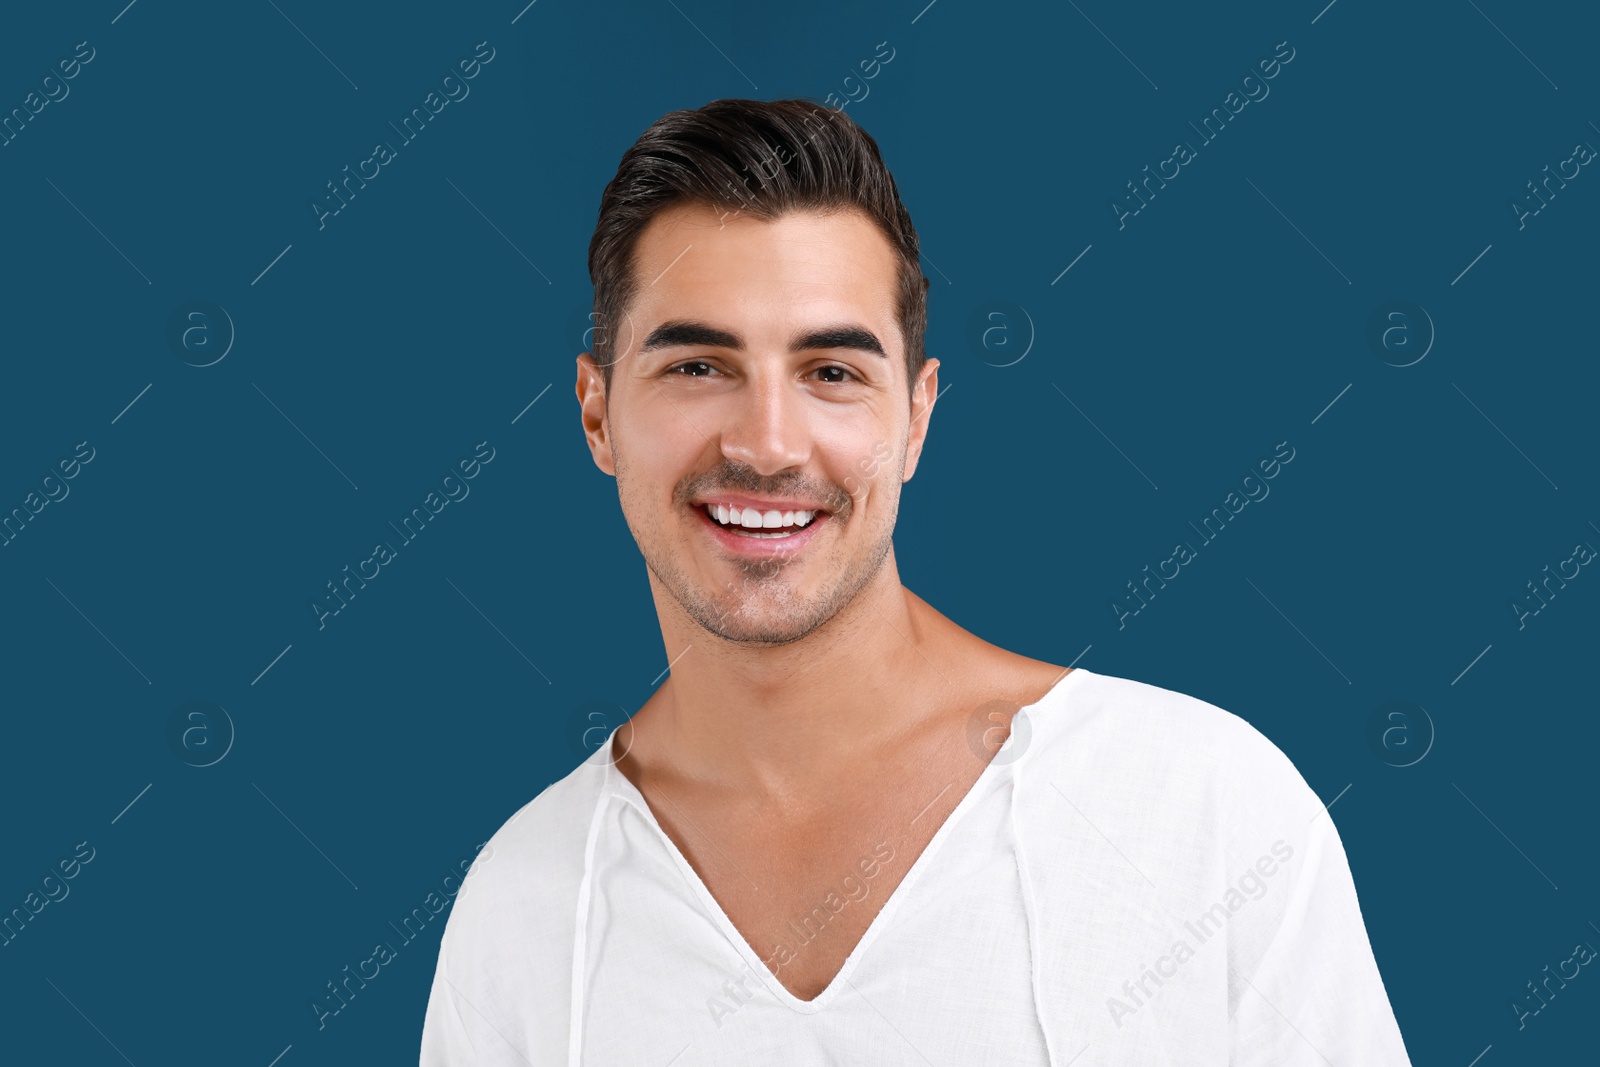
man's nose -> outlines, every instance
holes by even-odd
[[[743,463],[766,475],[804,465],[810,457],[812,440],[803,390],[783,372],[756,372],[748,379],[746,385],[733,396],[721,435],[721,449],[725,456]]]

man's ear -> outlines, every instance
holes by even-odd
[[[596,466],[609,475],[616,476],[611,447],[607,411],[607,388],[601,372],[590,352],[583,352],[577,358],[577,377],[575,391],[580,404],[582,423],[586,439]]]
[[[925,360],[911,394],[911,420],[908,433],[906,459],[902,481],[909,481],[915,471],[928,432],[933,407],[938,397],[938,359],[929,358]]]

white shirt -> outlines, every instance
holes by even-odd
[[[632,785],[610,762],[611,740],[498,829],[463,883],[444,935],[422,1035],[421,1066],[838,1064],[1060,1067],[1325,1064],[1410,1067],[1373,958],[1344,851],[1330,815],[1281,751],[1242,719],[1193,697],[1078,668],[1013,720],[1011,735],[891,893],[834,980],[811,1002],[792,996],[739,934]],[[811,928],[880,890],[863,874],[820,903]]]

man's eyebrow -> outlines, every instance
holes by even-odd
[[[690,320],[672,320],[654,327],[641,347],[641,352],[670,347],[702,345],[743,351],[744,341],[738,334],[701,322]],[[881,341],[870,331],[855,324],[844,323],[805,331],[791,340],[790,348],[795,351],[844,348],[869,352],[888,358]]]
[[[790,345],[793,350],[825,349],[841,348],[861,350],[888,357],[881,343],[875,335],[862,327],[851,324],[840,324],[806,332],[795,338]]]

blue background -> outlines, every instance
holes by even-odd
[[[1593,1049],[1600,983],[1586,971],[1521,1028],[1510,1004],[1583,941],[1600,945],[1600,870],[1594,832],[1594,655],[1600,579],[1586,568],[1521,625],[1511,606],[1583,541],[1599,547],[1594,409],[1597,177],[1588,166],[1521,228],[1510,204],[1583,141],[1600,146],[1594,13],[1497,1],[1042,7],[1018,2],[737,7],[705,1],[319,5],[109,0],[7,12],[0,50],[0,110],[7,114],[85,39],[95,56],[0,152],[6,215],[0,294],[0,509],[9,514],[84,440],[95,457],[0,550],[5,659],[0,910],[10,913],[83,840],[95,856],[0,952],[5,1058],[86,1064],[414,1062],[444,913],[320,1030],[311,1006],[513,812],[577,763],[594,708],[637,709],[667,668],[642,565],[607,479],[591,465],[570,390],[591,299],[585,256],[601,191],[625,148],[660,114],[726,96],[836,98],[880,142],[921,235],[931,287],[928,345],[945,384],[924,462],[903,500],[897,551],[905,584],[964,626],[1017,652],[1190,693],[1245,717],[1283,749],[1330,808],[1348,850],[1374,951],[1415,1063],[1546,1063]],[[484,440],[495,452],[471,486],[323,629],[307,607]],[[495,58],[346,208],[319,223],[310,206],[484,40]],[[1189,530],[1284,440],[1295,457],[1210,545]],[[1295,55],[1211,144],[1190,131],[1285,40]],[[1198,156],[1121,227],[1110,204],[1184,139]],[[1185,539],[1199,554],[1135,616],[1110,607]],[[197,299],[224,308],[184,348],[167,326]],[[1396,299],[1413,306],[1386,348],[1367,337],[1372,315]],[[1421,708],[1385,744],[1372,741],[1373,716],[1397,699]],[[857,66],[886,40],[895,55],[867,81]]]

